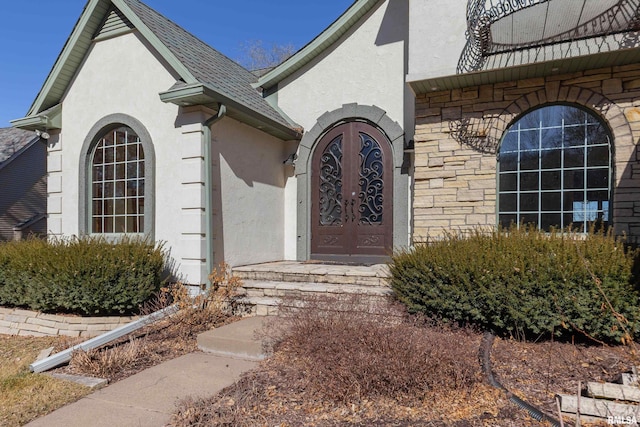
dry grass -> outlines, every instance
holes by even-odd
[[[8,336],[0,335],[0,425],[6,427],[23,425],[31,420],[48,413],[60,407],[77,400],[91,392],[88,388],[69,382],[56,379],[46,375],[30,373],[28,367],[36,358],[40,351],[51,346],[64,347],[65,338],[49,337],[43,338]]]
[[[77,351],[72,356],[72,365],[78,370],[89,375],[101,378],[110,378],[123,370],[123,367],[130,369],[151,356],[149,347],[144,345],[142,340],[131,338],[129,342],[112,348],[107,351],[98,349],[94,349],[87,351]]]
[[[335,426],[340,425],[363,426],[481,426],[485,425],[516,426],[540,425],[509,405],[503,393],[482,383],[482,379],[477,357],[480,335],[471,331],[432,325],[407,318],[397,307],[384,304],[368,305],[355,295],[342,298],[312,297],[304,299],[305,310],[281,308],[280,315],[266,331],[276,352],[257,369],[244,375],[237,384],[208,399],[189,399],[181,403],[172,420],[172,427],[201,426]]]
[[[523,427],[545,426],[508,401],[506,394],[486,384],[477,359],[481,334],[465,329],[461,330],[409,319],[392,306],[365,304],[357,299],[334,299],[321,297],[304,299],[305,310],[282,307],[281,314],[266,331],[275,353],[256,369],[245,374],[236,384],[207,399],[187,399],[181,403],[172,418],[171,427],[201,426],[334,426]],[[539,344],[497,339],[492,351],[493,369],[498,379],[513,392],[545,410],[551,416],[556,415],[554,393],[575,389],[578,381],[611,379],[632,367],[638,361],[630,348],[575,345],[550,342]]]

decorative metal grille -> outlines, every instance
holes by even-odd
[[[556,51],[542,52],[541,47],[546,45],[584,40],[599,37],[599,42],[595,43],[584,42],[573,46],[572,50],[578,50],[580,55],[628,47],[629,43],[628,37],[624,35],[607,41],[607,36],[640,30],[640,0],[469,0],[467,6],[467,44],[458,63],[458,73],[471,72],[486,68],[503,67],[544,60],[551,60],[553,55],[566,56],[567,48]],[[525,52],[531,48],[535,52]],[[637,46],[637,34],[634,38]]]
[[[144,153],[141,141],[132,129],[125,127],[121,127],[109,132],[100,139],[94,151],[92,161],[92,211],[91,215],[92,223],[91,229],[93,233],[144,233],[144,202],[145,192]]]
[[[361,132],[359,134],[361,142],[360,153],[360,165],[359,184],[360,188],[359,197],[359,224],[381,224],[383,220],[383,190],[384,186],[383,177],[384,172],[383,153],[379,144],[370,136]]]
[[[342,225],[342,209],[341,205],[343,197],[342,193],[343,179],[342,156],[342,134],[328,144],[321,157],[319,194],[320,224],[324,226],[331,225]]]
[[[608,225],[609,219],[611,188],[611,147],[609,133],[597,118],[584,110],[564,105],[555,105],[534,110],[517,121],[507,132],[501,143],[499,154],[499,221],[502,226],[508,226],[512,223],[535,223],[542,229],[573,227],[584,232],[592,222]]]

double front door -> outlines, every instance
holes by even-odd
[[[366,123],[353,121],[337,126],[331,130],[318,142],[312,159],[311,254],[313,259],[355,262],[371,262],[382,261],[389,255],[392,248],[392,213],[393,167],[390,144],[385,136],[376,128]]]

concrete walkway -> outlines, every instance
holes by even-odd
[[[204,352],[195,352],[153,367],[101,389],[78,401],[55,411],[28,424],[32,427],[115,427],[159,427],[167,424],[178,400],[189,396],[198,397],[207,397],[234,383],[241,374],[255,367],[259,359],[263,358],[260,342],[255,338],[254,331],[261,329],[264,319],[259,317],[245,319],[205,333],[199,337],[199,346]]]

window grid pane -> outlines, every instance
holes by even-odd
[[[107,133],[99,140],[92,157],[92,178],[91,229],[92,233],[144,233],[144,153],[140,139],[130,128],[122,127]]]
[[[585,232],[590,223],[597,222],[608,226],[611,191],[611,159],[610,138],[604,127],[595,116],[575,107],[556,105],[535,110],[524,116],[508,129],[503,139],[499,154],[499,222],[503,227],[513,223],[535,223],[541,229],[548,230],[553,227],[563,228],[570,225]],[[512,159],[517,159],[516,165]]]

